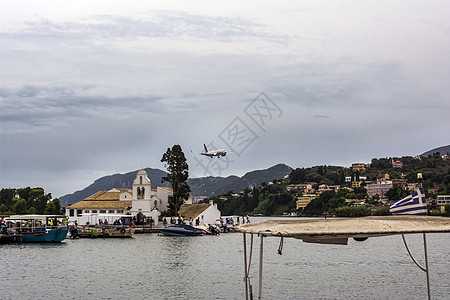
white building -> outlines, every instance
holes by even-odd
[[[120,189],[114,188],[108,191],[100,191],[75,204],[71,205],[66,208],[66,215],[69,216],[69,221],[76,221],[80,224],[86,224],[88,221],[90,224],[97,223],[99,219],[109,221],[118,219],[126,213],[132,216],[135,216],[140,213],[147,217],[151,217],[157,224],[159,215],[168,208],[169,198],[173,196],[173,189],[166,187],[158,187],[155,189],[151,189],[151,183],[145,170],[140,170],[137,174],[132,186],[132,190],[128,189]]]
[[[205,203],[201,204],[185,204],[181,206],[179,213],[187,225],[191,220],[194,225],[197,225],[196,220],[198,219],[198,225],[208,224],[212,224],[221,217],[221,212],[218,210],[217,205],[210,201],[209,205]]]
[[[366,185],[366,187],[367,193],[369,197],[372,197],[378,194],[380,196],[380,200],[387,200],[385,196],[386,192],[393,187],[392,181],[380,181],[374,184],[370,184]]]

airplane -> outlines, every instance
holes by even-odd
[[[221,149],[211,150],[209,152],[205,144],[204,145],[204,152],[202,152],[199,154],[207,156],[212,158],[215,157],[225,156],[227,153],[226,149]]]

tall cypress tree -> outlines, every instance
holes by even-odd
[[[190,188],[187,182],[189,176],[188,169],[188,165],[184,154],[180,145],[175,145],[171,148],[168,148],[166,152],[163,155],[161,162],[164,162],[166,168],[168,172],[168,176],[162,177],[162,182],[166,181],[170,183],[173,189],[173,198],[169,199],[169,212],[172,216],[176,216],[180,208],[189,197]]]

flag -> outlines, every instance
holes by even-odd
[[[389,207],[392,214],[398,214],[421,215],[426,215],[428,214],[424,191],[422,187],[412,194],[402,199],[397,201]]]

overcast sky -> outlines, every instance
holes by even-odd
[[[435,147],[449,144],[450,112],[450,1],[179,1],[0,1],[0,187],[40,186],[57,197],[82,189],[99,177],[148,167],[164,169],[160,159],[167,148],[177,144],[181,145],[187,157],[192,177],[237,175],[283,162],[294,168],[325,164],[349,166],[353,162],[370,162],[371,158],[420,154]],[[225,158],[211,159],[198,155],[205,143],[212,147],[234,149]]]

